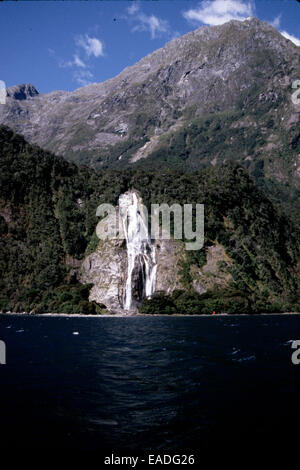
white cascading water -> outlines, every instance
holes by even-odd
[[[156,272],[157,268],[155,256],[155,248],[152,244],[149,234],[147,223],[144,218],[142,213],[139,209],[139,201],[136,193],[132,192],[128,192],[120,196],[119,201],[119,206],[123,224],[123,228],[126,240],[128,261],[127,276],[124,292],[124,310],[132,310],[134,301],[133,294],[134,285],[133,281],[134,269],[138,267],[138,273],[141,278],[142,285],[141,288],[140,298],[150,297],[154,293],[156,280]]]

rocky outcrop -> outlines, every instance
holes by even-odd
[[[171,239],[167,239],[157,240],[155,244],[157,252],[157,268],[156,291],[163,291],[169,294],[173,292],[174,290],[184,288],[181,282],[179,273],[180,267],[179,263],[183,260],[185,256],[183,243],[177,240]]]
[[[27,99],[31,97],[37,96],[39,94],[35,87],[31,84],[22,84],[20,85],[14,86],[7,89],[6,94],[7,92],[7,97],[13,98],[13,99],[22,101]]]
[[[90,294],[89,300],[104,306],[112,313],[126,310],[135,311],[143,298],[156,291],[164,291],[169,294],[175,289],[183,288],[179,276],[180,263],[184,258],[184,247],[182,242],[172,239],[158,239],[152,243],[147,234],[140,229],[135,233],[129,219],[128,231],[133,236],[141,237],[142,244],[141,246],[138,239],[136,245],[129,247],[130,237],[123,228],[123,218],[118,218],[121,211],[121,216],[126,218],[126,212],[129,206],[134,209],[135,204],[131,197],[135,195],[138,206],[138,212],[142,213],[142,198],[132,190],[119,197],[120,206],[116,207],[116,219],[114,214],[109,214],[103,222],[103,233],[112,235],[115,227],[115,238],[100,239],[96,251],[85,258],[81,266],[78,276],[80,282],[93,284]],[[128,308],[128,287],[130,287],[132,300]],[[127,214],[133,218],[135,211],[129,210]],[[151,286],[140,285],[151,280]],[[132,259],[132,249],[136,252]],[[138,226],[142,221],[136,220]],[[120,220],[121,225],[115,221]]]
[[[89,300],[94,301],[105,306],[110,312],[115,313],[120,312],[123,308],[123,303],[124,287],[126,280],[127,255],[122,241],[113,240],[107,240],[103,241],[99,240],[99,244],[96,251],[86,257],[81,267],[79,278],[80,282],[87,284],[91,283],[93,286],[90,292]]]
[[[137,310],[143,299],[158,291],[170,294],[176,289],[184,290],[190,287],[200,294],[217,286],[222,288],[226,287],[232,278],[226,269],[231,263],[222,246],[217,243],[205,248],[206,256],[206,262],[201,269],[194,265],[190,265],[191,285],[187,286],[182,277],[182,267],[187,261],[184,243],[180,240],[173,239],[165,228],[161,234],[161,238],[151,241],[149,235],[146,218],[142,217],[143,209],[143,202],[140,195],[133,190],[125,193],[119,197],[119,204],[115,209],[115,213],[110,213],[101,223],[101,228],[97,227],[96,231],[100,239],[96,250],[84,259],[78,275],[80,282],[93,285],[88,299],[106,307],[111,313],[124,312],[130,313]]]
[[[191,267],[191,275],[193,279],[193,286],[196,291],[201,294],[216,287],[222,288],[226,288],[232,279],[231,275],[228,271],[228,267],[232,266],[232,262],[227,256],[223,247],[220,244],[216,243],[205,248],[206,262],[201,269],[193,265]]]
[[[90,294],[89,300],[97,302],[99,305],[103,304],[112,313],[122,312],[124,309],[124,291],[126,283],[127,269],[127,256],[126,247],[123,241],[100,241],[96,251],[85,258],[81,266],[79,277],[80,282],[93,284]],[[179,261],[183,258],[184,254],[183,245],[179,242],[172,239],[170,240],[160,240],[155,243],[157,262],[157,271],[155,287],[155,291],[163,291],[167,293],[171,293],[176,289],[183,288],[179,274]],[[131,310],[136,311],[136,305]]]

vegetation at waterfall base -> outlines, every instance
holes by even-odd
[[[201,294],[194,291],[189,291],[175,290],[172,294],[168,295],[163,292],[158,292],[153,295],[151,299],[144,299],[139,309],[139,313],[144,314],[180,314],[193,315],[218,313],[237,314],[271,313],[276,312],[284,312],[289,311],[295,307],[299,310],[299,305],[278,300],[277,302],[269,303],[264,302],[263,299],[253,293],[252,295],[248,292],[247,296],[240,291],[231,289],[216,289],[207,293]]]
[[[139,168],[95,171],[66,161],[27,143],[23,137],[4,127],[0,127],[0,310],[22,312],[103,313],[104,306],[88,301],[90,286],[78,283],[77,268],[86,255],[94,250],[97,245],[95,230],[97,222],[96,209],[101,202],[116,204],[120,194],[132,188],[140,192],[145,205],[149,207],[153,203],[183,204],[192,202],[205,203],[205,242],[203,250],[188,252],[182,264],[181,275],[185,288],[168,296],[164,293],[157,293],[150,299],[144,300],[140,308],[140,313],[208,313],[215,312],[242,313],[300,310],[299,301],[299,228],[288,216],[280,202],[275,206],[244,169],[235,163],[228,163],[188,174],[173,170],[150,170]],[[202,268],[206,261],[207,250],[216,244],[224,248],[227,261],[220,262],[222,270],[230,276],[231,280],[227,288],[215,287],[200,295],[193,290],[192,267]]]

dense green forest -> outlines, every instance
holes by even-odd
[[[129,169],[95,171],[66,161],[27,143],[24,138],[5,127],[0,127],[0,311],[91,313],[103,312],[103,307],[88,301],[89,285],[82,285],[77,281],[74,263],[93,251],[97,245],[95,230],[97,222],[96,207],[103,202],[116,204],[121,193],[133,188],[140,192],[146,207],[153,203],[203,203],[205,207],[205,246],[203,250],[186,253],[186,258],[181,273],[185,287],[185,291],[176,291],[170,296],[159,292],[149,300],[145,300],[140,309],[140,313],[208,313],[214,310],[240,313],[270,311],[299,311],[299,230],[280,207],[280,202],[275,206],[244,169],[236,163],[227,163],[188,174],[178,170],[133,168]],[[232,275],[232,284],[227,290],[213,289],[202,295],[195,293],[192,288],[189,267],[193,265],[202,266],[205,262],[205,248],[216,242],[222,244],[231,263],[222,265]]]
[[[175,131],[164,136],[157,147],[146,159],[141,159],[133,165],[148,170],[154,168],[162,170],[170,167],[182,172],[191,172],[203,169],[213,164],[231,161],[243,166],[253,178],[258,186],[263,189],[277,206],[281,210],[290,212],[299,225],[300,221],[300,189],[295,183],[294,175],[287,168],[293,168],[295,154],[300,152],[300,138],[299,127],[296,123],[287,133],[282,131],[280,124],[281,120],[277,115],[277,123],[267,113],[272,107],[272,103],[259,108],[259,113],[256,106],[251,112],[251,104],[255,103],[258,97],[259,90],[248,94],[251,98],[246,114],[244,110],[238,109],[225,112],[211,113],[203,117],[191,118],[195,112],[193,108],[186,110],[186,115],[189,119],[187,124]],[[267,145],[266,129],[271,130],[279,136],[280,146],[274,146],[271,152],[262,152],[262,148]],[[240,125],[246,117],[256,123],[260,122],[258,126]],[[285,173],[285,178],[279,183],[280,178],[276,178],[276,173]],[[122,164],[126,164],[126,159],[122,159]],[[281,161],[280,171],[277,163]]]

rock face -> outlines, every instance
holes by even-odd
[[[181,282],[179,273],[180,267],[179,265],[180,261],[184,259],[184,248],[182,243],[171,238],[172,239],[157,240],[156,244],[158,265],[157,268],[156,291],[163,291],[170,294],[176,289],[182,289],[183,287]]]
[[[37,96],[39,94],[35,87],[33,85],[29,84],[21,84],[23,85],[19,85],[11,87],[7,89],[7,97],[13,98],[13,99],[22,101],[27,99],[31,97]]]
[[[183,241],[174,240],[164,228],[162,236],[156,240],[151,240],[149,235],[150,231],[146,218],[143,214],[143,202],[140,195],[136,191],[132,190],[119,196],[119,205],[115,208],[115,212],[106,216],[96,230],[100,239],[96,251],[85,258],[81,266],[78,277],[80,282],[93,284],[90,294],[89,300],[105,306],[112,313],[124,312],[128,313],[136,311],[144,298],[149,298],[154,293],[160,291],[170,294],[176,289],[186,290],[186,286],[181,277],[182,263],[186,262],[186,254]],[[194,265],[189,266],[192,282],[190,287],[201,294],[216,286],[226,287],[232,276],[218,267],[220,262],[227,264],[231,263],[221,245],[217,244],[206,248],[206,264],[200,269]],[[103,239],[105,233],[108,239]]]
[[[123,310],[123,306],[124,288],[126,280],[126,265],[127,267],[126,251],[120,242],[114,241],[100,241],[96,251],[88,256],[84,261],[81,267],[79,278],[80,282],[94,284],[90,292],[89,300],[97,302],[99,305],[104,304],[107,309],[112,313],[116,313]]]
[[[206,263],[200,269],[195,266],[191,266],[191,273],[193,280],[193,288],[200,294],[216,287],[226,288],[232,279],[231,275],[226,268],[232,265],[232,261],[227,256],[223,247],[220,244],[216,243],[215,244],[207,247],[205,251],[206,257]],[[223,268],[221,267],[223,263]]]
[[[33,85],[22,85],[8,89],[7,105],[0,107],[0,122],[7,125],[25,136],[28,141],[73,160],[84,162],[96,167],[115,167],[129,165],[150,155],[158,148],[166,137],[172,138],[172,133],[191,122],[195,116],[204,116],[210,113],[224,113],[238,108],[244,110],[233,125],[232,144],[237,139],[241,145],[240,160],[249,162],[265,155],[271,159],[265,171],[269,177],[285,182],[290,174],[298,182],[298,163],[291,158],[287,166],[280,157],[286,151],[298,155],[299,137],[295,129],[299,119],[300,106],[292,103],[291,98],[293,81],[299,79],[300,49],[271,26],[254,18],[243,21],[234,20],[219,26],[199,28],[169,42],[162,48],[147,56],[134,65],[126,68],[115,78],[81,88],[71,93],[59,91],[44,95],[38,94]],[[229,148],[222,152],[213,146],[206,164],[212,164],[231,158],[230,145],[228,141]],[[254,156],[250,155],[251,141],[246,149],[244,141],[253,137],[260,146]],[[192,165],[204,167],[199,154],[199,161]],[[259,137],[254,135],[259,129],[263,130]],[[219,133],[216,125],[215,133]]]
[[[183,288],[179,274],[179,263],[184,257],[184,251],[183,244],[172,239],[164,239],[151,242],[146,224],[139,216],[142,212],[142,198],[134,191],[129,191],[119,197],[119,205],[116,209],[117,223],[114,214],[109,214],[103,222],[103,232],[112,234],[115,226],[115,238],[101,239],[95,252],[86,257],[81,266],[79,277],[80,282],[93,284],[90,294],[89,300],[102,304],[111,312],[136,311],[143,298],[148,297],[156,291],[163,291],[170,293],[175,289]],[[128,216],[128,228],[123,228]]]

